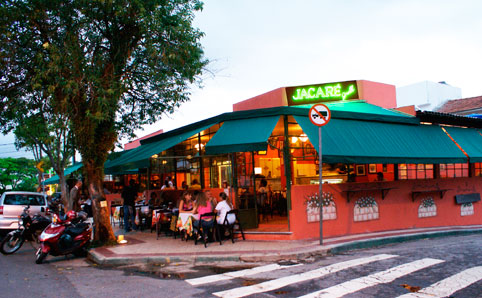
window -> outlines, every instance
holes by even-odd
[[[6,195],[5,199],[4,200],[4,205],[23,205],[40,206],[45,205],[45,200],[43,196],[33,195],[28,195],[17,194],[13,195]]]
[[[434,178],[433,173],[434,175],[433,168],[433,164],[399,164],[398,169],[398,176],[400,180],[415,179],[432,179]]]
[[[469,168],[467,163],[460,163],[452,164],[454,163],[450,164],[440,164],[439,171],[440,174],[440,178],[447,178],[464,177],[468,177],[469,175]]]
[[[204,158],[203,163],[205,171],[205,186],[211,188],[222,188],[223,181],[227,181],[229,185],[231,182],[231,162],[228,155],[218,156],[214,157]]]
[[[477,162],[479,163],[474,163],[474,167],[475,173],[474,172],[475,177],[479,177],[482,176],[482,162]]]

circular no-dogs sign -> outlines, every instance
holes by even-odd
[[[309,117],[311,122],[315,125],[320,127],[325,125],[330,121],[331,117],[331,113],[329,109],[326,105],[322,104],[314,104],[309,111]]]

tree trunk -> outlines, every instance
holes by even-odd
[[[104,243],[114,241],[116,239],[110,223],[110,213],[108,209],[108,202],[106,201],[103,189],[103,168],[95,165],[92,161],[84,161],[84,172],[86,175],[86,181],[89,193],[92,200],[92,207],[95,229],[94,240],[100,241]]]
[[[64,211],[67,211],[68,206],[70,206],[69,201],[69,196],[68,187],[63,172],[63,170],[61,174],[58,174],[59,178],[59,183],[61,190],[61,197],[62,203],[64,206]]]

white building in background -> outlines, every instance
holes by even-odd
[[[416,110],[434,111],[438,107],[442,106],[446,102],[451,99],[457,99],[462,98],[462,93],[460,88],[448,85],[446,82],[438,82],[438,83],[427,81],[417,83],[397,88],[396,89],[397,107],[400,107],[414,105]]]

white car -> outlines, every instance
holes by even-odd
[[[48,211],[48,206],[47,195],[41,193],[33,192],[14,191],[10,191],[2,194],[0,198],[0,230],[12,230],[18,228],[18,221],[19,217],[27,205],[30,205],[30,214],[33,215],[39,213],[45,216]]]

